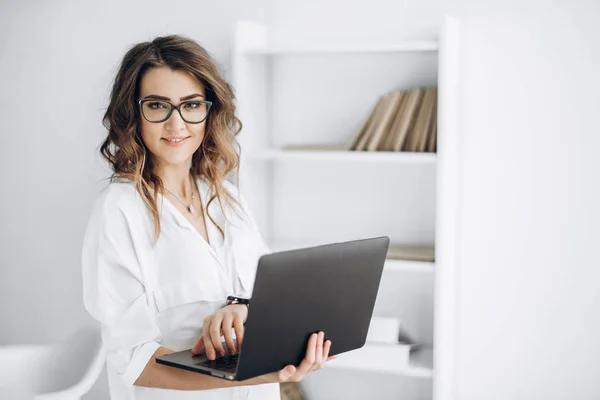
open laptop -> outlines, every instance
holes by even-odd
[[[280,370],[290,364],[298,366],[305,356],[308,339],[313,332],[325,331],[325,340],[331,340],[332,344],[329,355],[334,355],[359,348],[364,345],[373,311],[390,239],[384,236],[273,253],[264,255],[259,259],[253,293],[245,328],[243,345],[239,353],[210,360],[203,354],[193,355],[191,349],[156,357],[158,363],[226,379],[240,381]]]

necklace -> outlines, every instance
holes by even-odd
[[[193,188],[192,187],[191,202],[188,206],[184,201],[183,201],[176,195],[168,189],[164,187],[167,192],[168,192],[172,195],[182,204],[187,208],[190,213],[194,215],[195,213],[195,209],[193,205],[194,201],[195,195]],[[191,178],[190,176],[190,180],[191,182]]]

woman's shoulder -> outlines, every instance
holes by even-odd
[[[240,202],[244,201],[244,198],[241,194],[238,186],[226,178],[220,181],[221,192],[220,195],[222,196],[225,194],[237,201]],[[203,188],[203,193],[207,195],[209,198],[215,195],[214,188],[211,182],[205,177],[201,176],[199,179]]]
[[[237,185],[229,180],[222,180],[222,186],[227,192],[234,200],[240,208],[234,206],[234,209],[238,210],[241,208],[241,212],[248,213],[248,204],[246,198],[243,193],[244,193],[242,189]]]
[[[140,257],[154,244],[154,222],[150,211],[137,189],[135,182],[123,180],[112,180],[101,189],[94,200],[89,213],[84,235],[84,248],[91,246],[98,246],[100,242],[110,246],[115,246],[125,251],[129,251],[133,245]]]
[[[220,183],[222,189],[234,202],[228,201],[227,197],[222,197],[224,207],[228,218],[232,217],[241,218],[242,220],[253,219],[248,209],[248,204],[242,190],[241,191],[238,185],[228,179],[224,179],[220,181]],[[200,177],[205,187],[210,185],[210,183],[205,177]],[[210,191],[209,198],[214,195],[214,191]],[[221,191],[221,195],[226,194]]]
[[[239,201],[241,196],[241,194],[238,186],[232,182],[226,179],[222,181],[222,185],[225,190],[234,198]]]
[[[134,182],[122,178],[111,180],[100,192],[97,196],[92,207],[92,213],[102,215],[108,217],[123,213],[128,214],[136,210],[141,199]]]

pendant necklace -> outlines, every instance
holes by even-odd
[[[194,215],[195,213],[195,209],[193,205],[194,201],[195,195],[193,188],[192,187],[192,192],[191,197],[192,199],[190,204],[188,205],[183,201],[176,195],[168,189],[165,187],[164,187],[167,192],[168,192],[172,195],[182,204],[187,208],[190,213]],[[190,179],[191,181],[191,176]]]

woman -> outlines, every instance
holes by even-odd
[[[226,304],[227,296],[250,298],[258,258],[269,251],[261,237],[245,200],[226,176],[240,165],[233,145],[242,125],[235,115],[233,91],[206,50],[189,38],[173,35],[134,45],[125,55],[115,79],[108,108],[102,120],[109,133],[101,148],[101,153],[114,170],[110,183],[95,201],[85,234],[82,253],[84,304],[89,313],[101,323],[106,351],[111,399],[196,399],[200,400],[243,399],[279,399],[279,382],[300,380],[309,372],[322,368],[327,360],[331,342],[323,340],[323,333],[313,334],[309,340],[305,359],[298,367],[288,366],[283,370],[241,382],[233,382],[158,364],[154,360],[155,356],[192,348],[194,353],[204,351],[210,360],[224,354],[222,335],[230,352],[238,351],[243,341],[243,325],[249,312],[246,304]],[[237,338],[237,349],[231,330]]]

